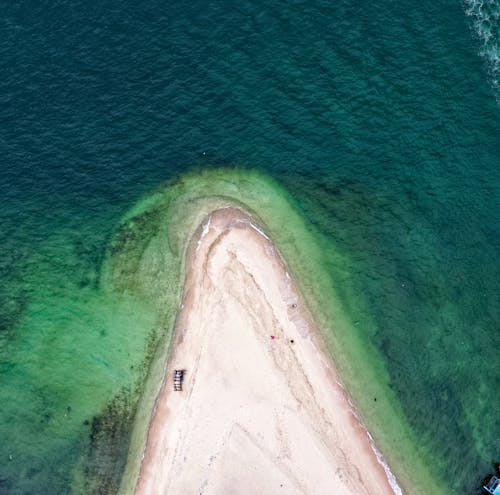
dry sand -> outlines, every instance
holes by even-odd
[[[367,432],[359,421],[339,380],[306,308],[281,258],[267,237],[240,210],[227,208],[213,213],[189,247],[184,300],[177,323],[175,341],[165,380],[155,406],[135,494],[218,494],[339,494],[394,494],[384,469],[374,452]],[[186,369],[182,392],[173,392],[173,369]]]

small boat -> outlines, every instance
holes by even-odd
[[[500,495],[500,479],[496,476],[492,476],[487,484],[483,486],[483,489],[488,493],[492,495]]]

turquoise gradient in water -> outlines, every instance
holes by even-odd
[[[366,343],[380,351],[391,380],[385,385],[396,393],[411,424],[421,440],[420,449],[449,479],[450,490],[471,494],[500,455],[498,335],[499,307],[499,165],[498,56],[498,2],[425,1],[421,2],[289,2],[284,6],[260,1],[244,6],[232,3],[68,2],[3,4],[0,25],[0,181],[3,198],[0,225],[0,494],[115,493],[124,465],[136,391],[147,372],[148,339],[155,324],[147,302],[108,295],[100,286],[102,262],[118,221],[139,197],[188,169],[222,166],[263,169],[291,192],[300,211],[346,259],[345,277],[337,281],[339,294]],[[106,483],[96,488],[74,473],[98,474],[107,471]],[[115,441],[106,452],[99,433],[115,424]]]

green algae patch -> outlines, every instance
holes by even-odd
[[[277,182],[259,172],[230,169],[217,169],[186,175],[143,198],[124,216],[110,244],[102,273],[101,284],[104,290],[147,301],[153,312],[156,323],[148,338],[148,350],[143,362],[144,374],[139,379],[142,383],[139,402],[131,402],[124,416],[129,422],[133,411],[133,429],[129,442],[128,461],[122,477],[120,493],[130,493],[135,485],[146,439],[148,422],[163,378],[165,364],[170,351],[171,337],[182,296],[186,250],[189,242],[214,210],[235,205],[247,211],[272,240],[282,254],[288,267],[317,323],[338,370],[364,421],[403,487],[412,493],[444,493],[438,474],[433,472],[425,464],[429,454],[419,449],[417,439],[405,420],[402,410],[390,386],[390,379],[382,360],[370,343],[356,330],[356,316],[362,303],[351,289],[345,259],[299,214],[293,199]]]

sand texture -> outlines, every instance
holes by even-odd
[[[184,299],[177,322],[174,345],[152,418],[135,494],[338,494],[393,494],[386,473],[374,452],[368,434],[358,419],[308,312],[281,258],[268,238],[260,231],[246,214],[233,207],[214,212],[197,233],[188,250]],[[173,390],[173,369],[185,369],[182,392]]]

